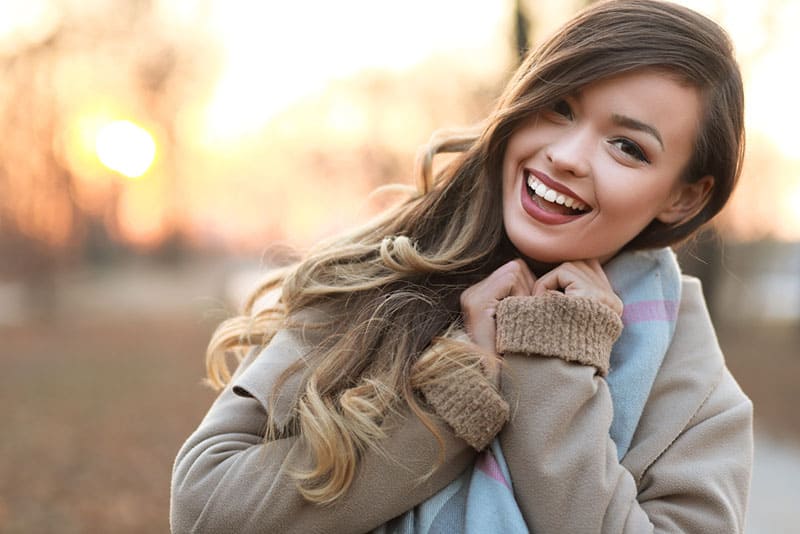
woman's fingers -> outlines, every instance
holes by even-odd
[[[621,316],[623,309],[622,301],[616,294],[597,260],[589,260],[563,263],[538,279],[534,284],[533,295],[542,295],[549,291],[559,291],[568,296],[591,298],[608,306]]]
[[[516,259],[501,266],[485,279],[470,287],[462,293],[460,302],[465,328],[472,341],[487,351],[496,353],[495,338],[496,334],[495,315],[497,306],[501,300],[509,296],[517,296],[544,295],[551,291],[563,292],[566,296],[591,298],[608,306],[621,316],[623,309],[622,301],[615,293],[598,260],[566,262],[537,279],[522,259]]]
[[[483,307],[484,303],[490,303],[512,295],[517,296],[530,295],[536,279],[522,259],[516,259],[501,266],[486,278],[464,291],[461,300],[462,305]]]
[[[528,296],[532,294],[535,277],[522,259],[516,259],[501,266],[485,279],[470,287],[462,293],[460,303],[465,327],[473,342],[492,353],[496,353],[495,338],[495,313],[498,303],[504,298],[511,296]]]

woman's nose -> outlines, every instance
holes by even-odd
[[[590,142],[588,132],[580,130],[573,130],[563,135],[549,144],[546,149],[545,153],[548,160],[552,165],[554,170],[563,173],[568,173],[578,177],[584,177],[588,175],[590,171],[589,155],[590,151]]]

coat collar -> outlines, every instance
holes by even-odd
[[[305,310],[297,315],[292,323],[300,326],[282,329],[277,332],[266,347],[259,347],[251,351],[239,366],[231,381],[233,390],[237,395],[257,399],[264,409],[271,412],[275,423],[280,430],[285,430],[293,415],[294,402],[301,388],[306,372],[293,372],[273,398],[273,387],[284,372],[296,363],[301,362],[302,369],[308,368],[307,359],[310,349],[321,342],[318,332],[311,325],[325,317],[322,312],[315,310]]]
[[[664,359],[645,406],[630,447],[622,462],[633,475],[638,484],[645,471],[686,428],[697,411],[723,377],[724,359],[715,335],[709,335],[713,330],[699,280],[686,276],[682,276],[682,297],[677,320],[676,333]]]

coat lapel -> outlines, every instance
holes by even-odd
[[[698,279],[684,276],[681,301],[675,335],[665,357],[633,437],[630,448],[621,463],[631,472],[638,484],[647,468],[657,459],[688,426],[691,419],[722,378],[724,367],[724,359],[715,336],[709,336],[708,332],[713,330]]]

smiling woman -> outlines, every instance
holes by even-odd
[[[518,250],[535,261],[547,263],[569,261],[592,257],[604,262],[615,255],[653,220],[673,225],[696,214],[702,208],[713,185],[713,178],[708,175],[686,183],[681,176],[692,157],[701,107],[698,89],[680,83],[656,71],[638,71],[595,82],[536,114],[511,134],[505,153],[503,172],[503,212],[505,231]]]
[[[434,137],[420,159],[418,194],[362,227],[319,246],[254,291],[242,315],[223,322],[211,340],[207,357],[208,380],[223,391],[178,455],[172,474],[172,527],[174,531],[427,533],[432,532],[739,532],[743,531],[752,457],[752,406],[725,367],[697,280],[682,276],[670,246],[689,236],[726,204],[740,172],[743,142],[743,87],[728,36],[712,21],[688,9],[655,0],[613,0],[591,5],[525,58],[481,128]],[[430,172],[431,160],[439,152],[460,153],[437,173]],[[231,350],[244,358],[232,376],[226,362]]]

